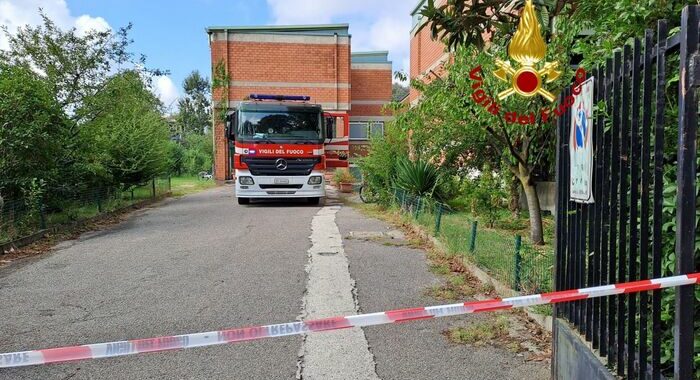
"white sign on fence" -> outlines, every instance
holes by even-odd
[[[593,137],[592,133],[593,127],[592,113],[593,109],[593,100],[594,78],[592,77],[585,81],[580,85],[581,91],[579,95],[575,97],[574,105],[571,108],[572,115],[571,119],[569,149],[570,153],[570,200],[579,203],[594,203],[592,186],[593,162]]]

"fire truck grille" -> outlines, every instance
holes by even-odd
[[[314,166],[320,162],[321,158],[268,158],[244,157],[240,160],[247,165],[252,175],[257,176],[306,176],[310,174]],[[277,160],[285,160],[282,162]]]
[[[304,186],[301,184],[261,184],[258,186],[262,189],[300,189]]]

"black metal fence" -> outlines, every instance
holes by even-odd
[[[159,197],[171,191],[171,182],[169,177],[163,178],[155,178],[141,186],[137,186],[124,190],[109,188],[91,188],[77,193],[72,196],[64,198],[47,203],[42,196],[19,199],[5,199],[0,202],[0,246],[19,240],[53,227],[82,221],[104,213],[127,207],[142,201]],[[0,254],[4,253],[0,248]]]
[[[697,99],[694,93],[700,79],[698,48],[700,6],[688,6],[683,11],[680,32],[669,38],[668,22],[659,20],[656,32],[648,30],[642,40],[636,39],[604,63],[588,72],[595,77],[594,103],[599,106],[593,117],[594,170],[593,191],[595,203],[583,204],[569,201],[569,134],[571,118],[568,112],[558,121],[557,177],[559,182],[556,233],[556,289],[563,290],[654,278],[673,273],[682,274],[698,271],[695,261],[698,235],[696,215],[698,209],[697,178]],[[556,307],[555,316],[566,319],[577,329],[616,373],[627,378],[656,379],[672,375],[678,379],[699,378],[694,366],[700,354],[694,352],[694,340],[699,340],[700,333],[692,322],[700,316],[693,304],[695,288],[686,286],[674,290],[615,296],[573,302]],[[561,96],[572,94],[568,88]]]

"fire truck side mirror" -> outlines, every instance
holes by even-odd
[[[235,140],[235,133],[237,129],[237,112],[234,112],[226,116],[226,121],[225,125],[226,133],[227,137],[231,140]]]
[[[335,124],[336,120],[335,117],[329,116],[328,115],[325,119],[326,135],[326,139],[333,139],[335,136]]]

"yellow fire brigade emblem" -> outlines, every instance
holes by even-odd
[[[542,87],[542,82],[549,83],[557,79],[562,73],[557,70],[559,62],[545,62],[540,69],[536,68],[537,64],[544,59],[546,52],[546,45],[541,33],[539,21],[531,0],[527,0],[521,14],[518,27],[508,47],[508,54],[510,58],[520,64],[519,68],[512,67],[510,62],[497,59],[496,63],[499,68],[493,73],[500,80],[511,83],[511,88],[499,93],[498,98],[502,100],[515,93],[525,97],[532,97],[536,95],[540,95],[552,103],[556,96]]]

